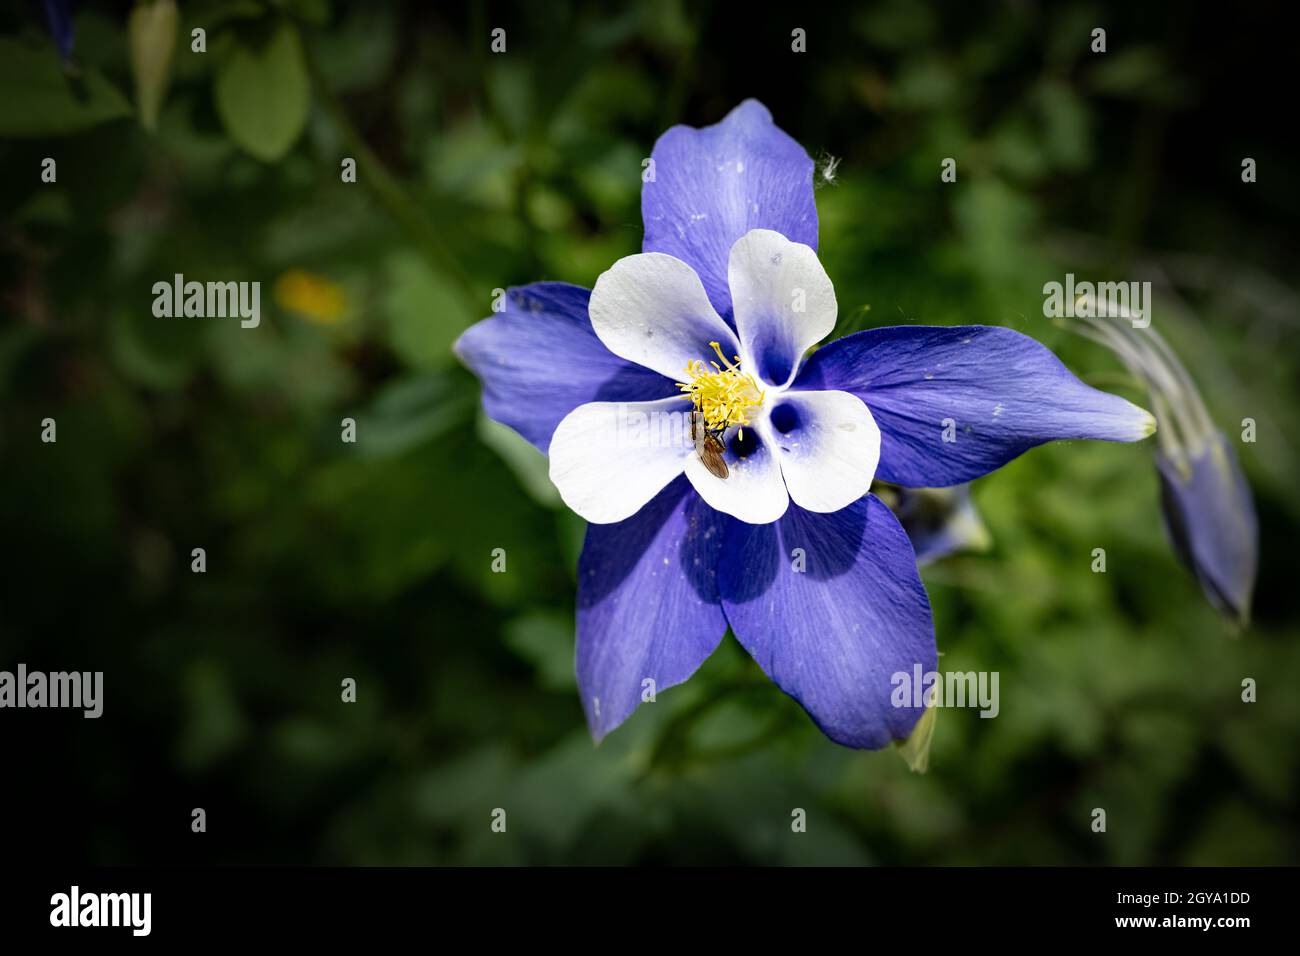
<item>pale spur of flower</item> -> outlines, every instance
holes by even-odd
[[[1197,387],[1165,339],[1152,327],[1135,327],[1127,310],[1083,297],[1075,311],[1080,317],[1069,327],[1111,349],[1146,388],[1159,423],[1155,458],[1160,479],[1163,518],[1176,555],[1195,575],[1210,604],[1238,625],[1248,625],[1258,560],[1258,523],[1251,492],[1231,442],[1214,425]]]
[[[590,291],[556,282],[510,289],[504,310],[464,332],[455,351],[482,381],[485,410],[550,455],[550,474],[565,502],[590,523],[579,565],[576,666],[582,706],[597,741],[624,721],[645,698],[688,679],[730,630],[776,684],[801,704],[828,737],[847,746],[874,749],[908,737],[924,708],[891,705],[891,674],[934,669],[937,657],[930,608],[907,536],[892,512],[868,490],[875,478],[918,488],[970,482],[1041,443],[1065,437],[1136,441],[1152,432],[1152,416],[1123,399],[1083,385],[1042,345],[1009,329],[982,326],[881,328],[850,335],[804,355],[832,331],[837,311],[834,290],[818,260],[812,159],[751,99],[714,126],[670,128],[653,147],[655,176],[642,188],[643,252],[617,261]],[[726,478],[706,467],[689,421],[695,414],[721,443]]]

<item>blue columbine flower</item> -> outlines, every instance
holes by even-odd
[[[751,99],[710,128],[673,127],[653,150],[655,176],[643,188],[644,252],[616,261],[591,290],[544,282],[509,290],[506,309],[464,332],[455,351],[483,382],[485,410],[550,455],[550,475],[567,504],[590,522],[579,565],[576,674],[590,730],[597,741],[631,715],[650,685],[659,690],[684,682],[718,646],[728,627],[776,684],[800,703],[829,738],[848,746],[874,749],[908,737],[923,708],[890,705],[891,675],[936,668],[936,648],[930,608],[907,536],[892,512],[869,491],[874,478],[917,488],[970,482],[1045,441],[1066,437],[1134,441],[1152,433],[1153,418],[1129,402],[1083,385],[1042,345],[1007,328],[886,327],[853,334],[803,356],[831,332],[837,313],[834,291],[816,256],[817,224],[811,158]],[[696,421],[719,440],[726,478],[704,461]]]
[[[1146,388],[1160,425],[1155,457],[1160,480],[1163,518],[1176,555],[1194,573],[1210,604],[1238,625],[1248,625],[1258,559],[1258,525],[1252,495],[1234,449],[1224,434],[1215,427],[1197,387],[1169,345],[1154,328],[1133,325],[1127,309],[1098,302],[1094,297],[1082,297],[1077,319],[1066,325],[1111,349]]]

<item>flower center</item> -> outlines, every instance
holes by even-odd
[[[691,381],[675,383],[690,396],[695,408],[700,414],[707,429],[720,433],[733,426],[741,426],[750,425],[746,411],[762,404],[765,395],[751,374],[741,370],[739,357],[735,356],[732,361],[727,360],[720,348],[720,342],[709,343],[721,362],[694,360],[685,369]]]

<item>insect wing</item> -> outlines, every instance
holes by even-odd
[[[707,434],[699,447],[699,457],[709,472],[720,479],[726,479],[729,474],[729,468],[722,454],[723,450],[723,445],[717,438]]]

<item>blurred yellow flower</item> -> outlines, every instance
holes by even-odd
[[[347,309],[347,295],[343,286],[323,276],[300,269],[290,269],[279,276],[275,282],[273,292],[276,303],[283,309],[296,313],[310,320],[326,324],[334,324],[342,318]]]

